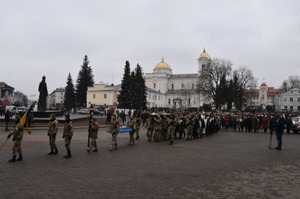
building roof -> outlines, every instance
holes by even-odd
[[[162,60],[159,64],[156,65],[155,69],[171,69],[169,65],[166,63],[165,64],[163,57]]]
[[[210,57],[206,52],[204,47],[203,53],[199,56],[198,60],[203,57],[209,59],[210,59]]]

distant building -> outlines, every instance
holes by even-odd
[[[266,83],[264,82],[260,85],[259,89],[252,89],[245,91],[245,93],[247,100],[247,107],[253,110],[255,110],[259,108],[260,107],[264,109],[268,106],[273,106],[274,104],[274,97],[278,95],[278,94],[282,92],[282,89],[274,89],[274,87],[268,87]]]
[[[65,88],[58,88],[54,90],[48,97],[48,103],[47,103],[49,107],[46,108],[55,109],[60,109],[62,106],[63,108],[65,96]]]
[[[198,108],[204,104],[204,103],[208,103],[200,93],[197,89],[198,84],[200,79],[199,78],[203,70],[207,68],[211,60],[210,56],[206,53],[205,48],[202,53],[198,59],[198,73],[184,74],[173,74],[171,67],[163,60],[154,68],[153,73],[146,73],[145,78],[146,86],[151,89],[156,91],[162,94],[164,101],[158,107],[177,108]],[[151,108],[155,106],[155,104],[151,104]]]
[[[117,100],[121,90],[121,86],[120,84],[116,85],[109,85],[102,82],[98,83],[100,84],[96,84],[92,87],[88,87],[87,96],[87,107],[88,107],[92,104],[96,107],[104,106],[107,107],[117,107],[118,103],[118,100]],[[155,107],[162,107],[165,101],[164,95],[161,93],[155,90],[147,88],[147,100],[146,105],[148,108]]]
[[[300,110],[300,89],[296,88],[295,88],[283,93],[278,94],[280,95],[275,96],[274,101],[275,110],[278,112],[299,112]]]
[[[121,85],[120,84],[115,86],[116,85],[110,84],[112,85],[108,85],[102,82],[98,83],[100,84],[94,84],[94,86],[92,87],[88,87],[87,94],[87,107],[89,107],[92,103],[95,107],[102,106],[117,106],[118,102],[117,99],[121,89]]]

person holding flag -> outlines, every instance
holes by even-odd
[[[14,145],[12,151],[13,151],[13,155],[12,159],[9,160],[9,162],[22,161],[23,159],[21,146],[21,142],[23,138],[23,133],[24,127],[22,123],[20,121],[21,119],[19,115],[16,115],[15,118],[15,125],[13,130],[7,137],[8,140],[13,134],[13,137]],[[19,154],[19,158],[17,160],[16,157],[17,153]]]

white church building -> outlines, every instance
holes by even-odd
[[[198,57],[198,72],[190,74],[173,74],[171,67],[163,60],[154,68],[153,73],[146,73],[145,78],[146,86],[151,89],[163,95],[164,102],[157,104],[153,101],[147,106],[151,108],[153,107],[184,108],[182,109],[191,108],[198,108],[204,104],[204,99],[197,88],[200,78],[199,78],[202,71],[209,64],[211,59],[204,49],[202,54]]]

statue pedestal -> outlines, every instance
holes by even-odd
[[[51,114],[55,114],[56,117],[63,116],[63,112],[61,111],[57,111],[47,110],[43,112],[41,111],[34,111],[34,118],[50,118],[50,116]]]

